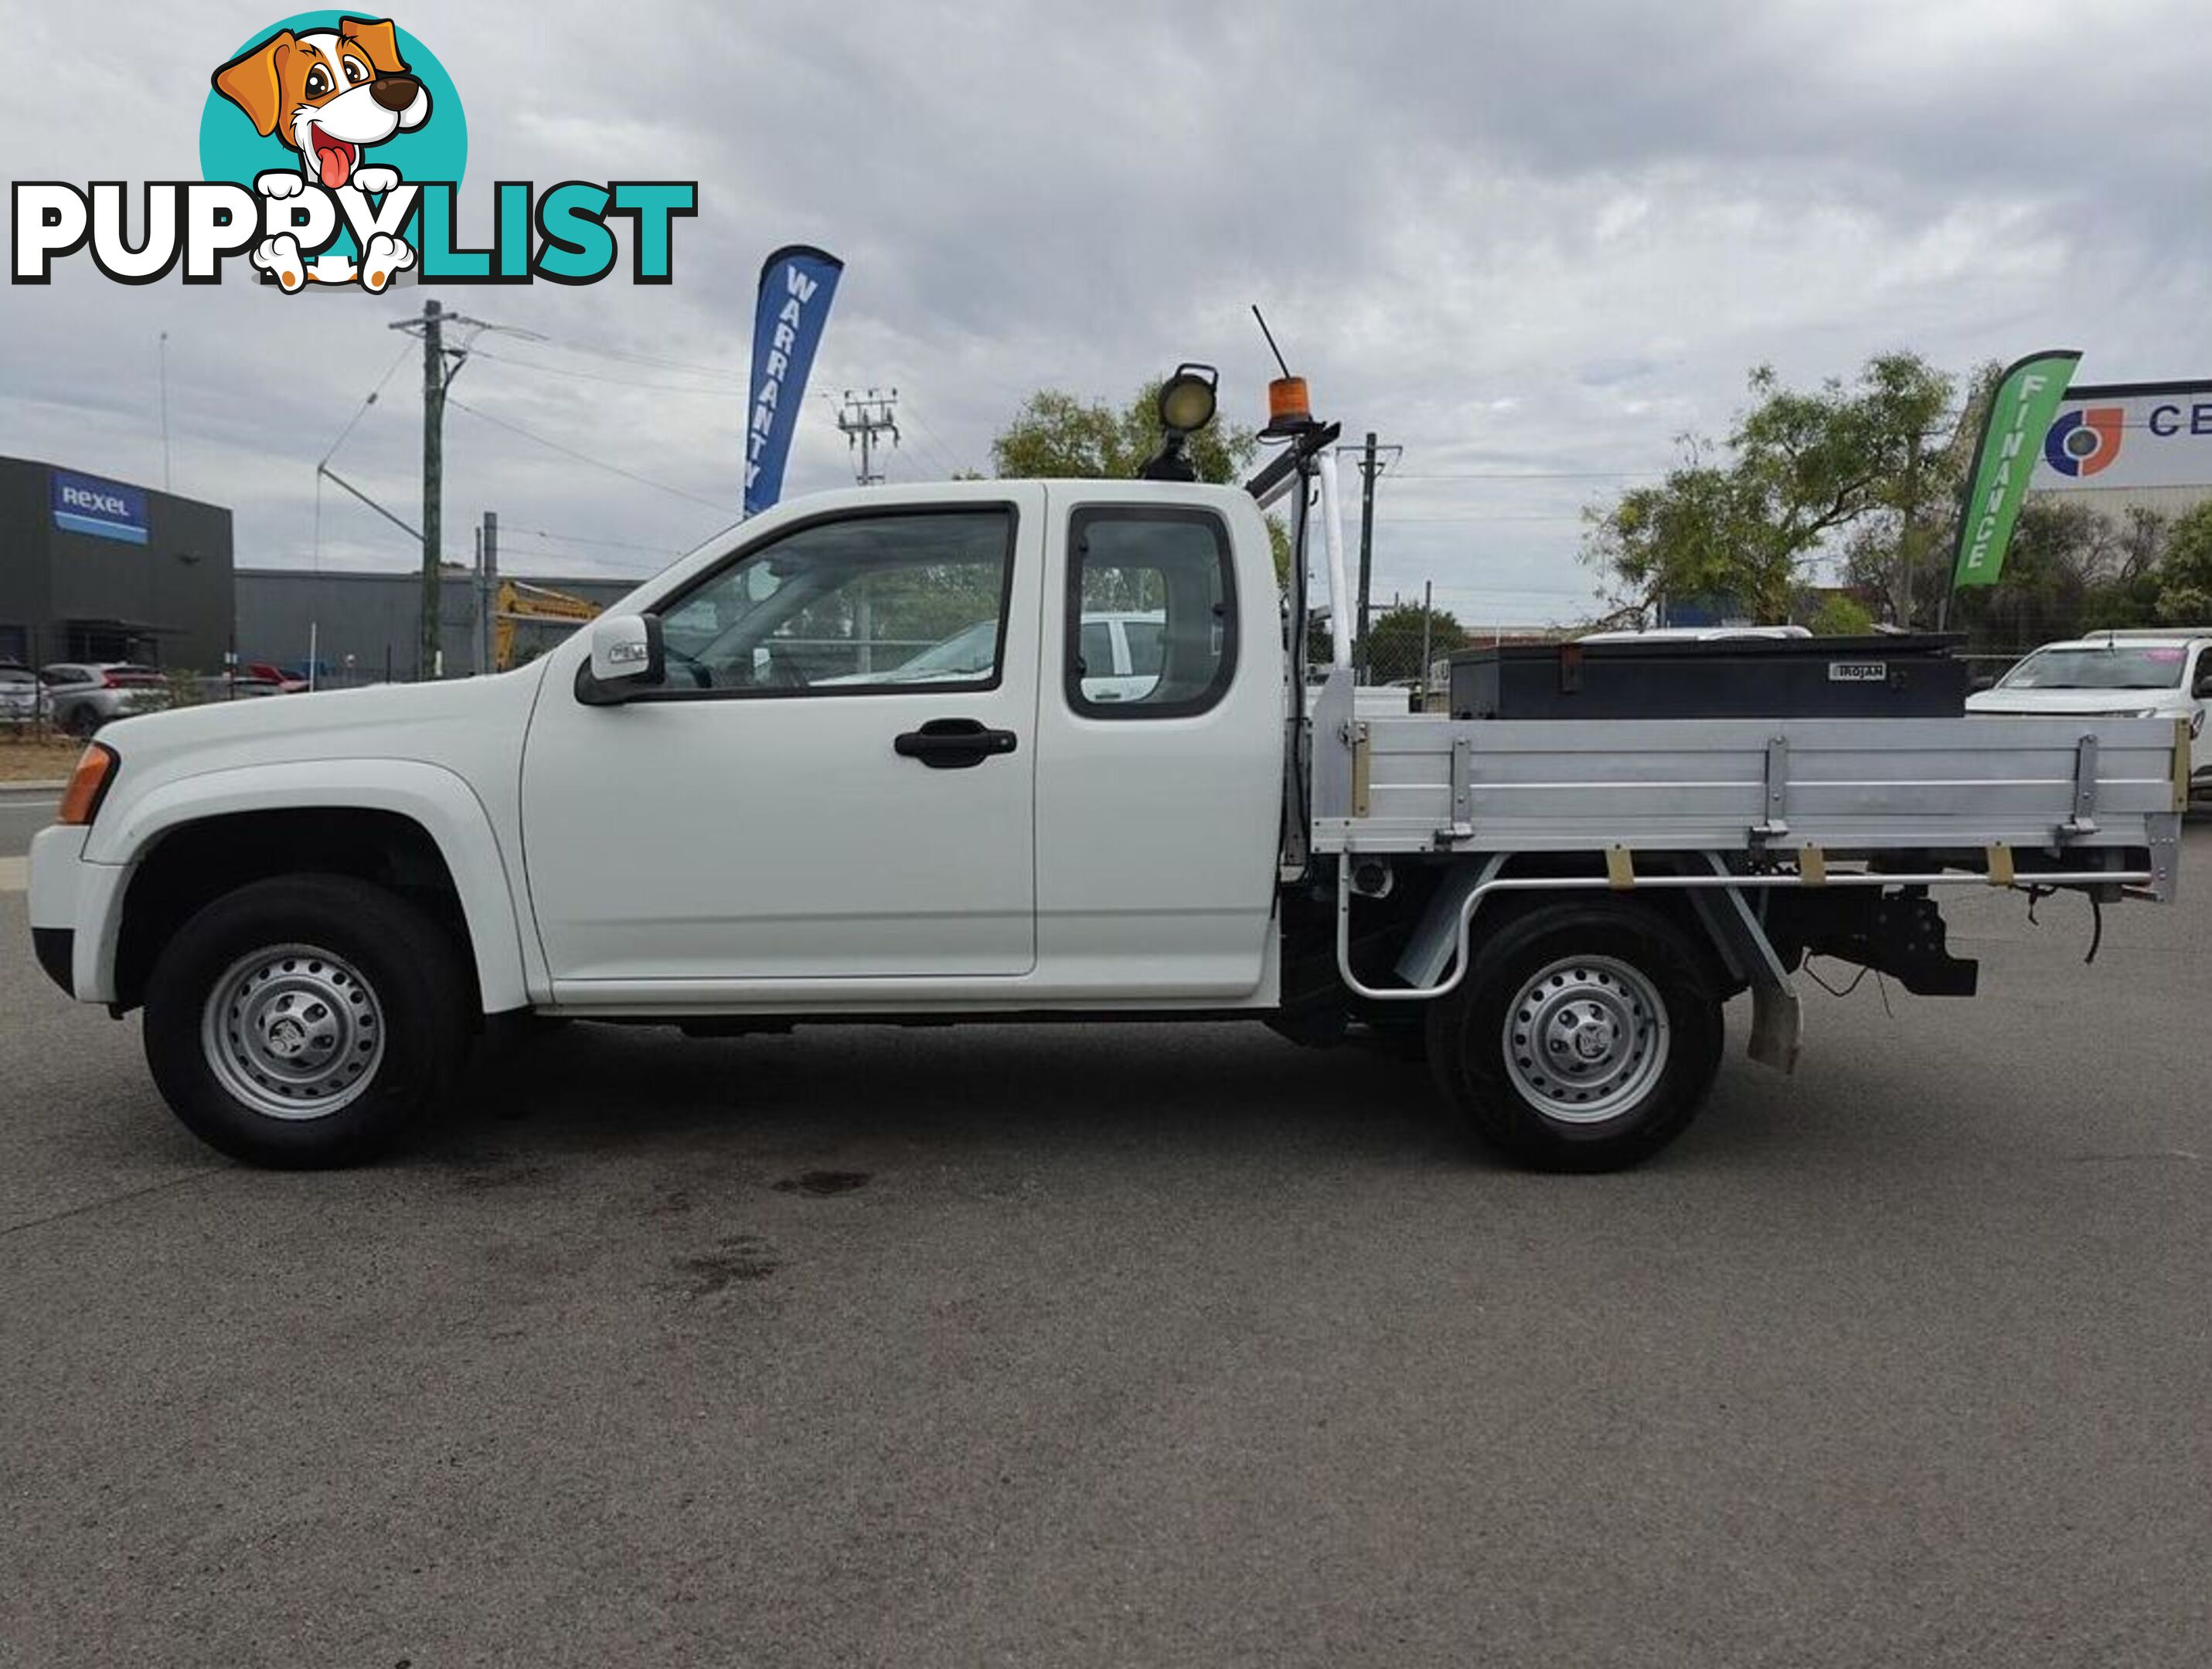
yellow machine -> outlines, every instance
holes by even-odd
[[[494,671],[505,671],[513,666],[517,623],[556,624],[569,628],[592,619],[602,611],[599,604],[553,589],[507,579],[500,584],[494,616],[492,663]]]

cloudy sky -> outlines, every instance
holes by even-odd
[[[1425,579],[1464,620],[1544,622],[1589,612],[1592,576],[1576,562],[1579,507],[1666,468],[1684,431],[1724,432],[1754,361],[1809,382],[1904,346],[1957,368],[2045,346],[2080,346],[2097,381],[2212,374],[2212,39],[2202,0],[1761,0],[1372,6],[765,5],[545,0],[530,8],[417,4],[394,17],[435,52],[460,88],[471,133],[464,236],[484,232],[494,179],[697,179],[700,215],[677,228],[674,285],[445,288],[447,306],[540,336],[481,335],[447,424],[448,553],[464,561],[477,513],[500,511],[510,569],[642,574],[715,531],[738,498],[751,294],[760,258],[780,243],[818,242],[848,261],[786,487],[790,495],[850,482],[826,391],[896,385],[906,432],[893,482],[988,466],[991,434],[1036,386],[1118,396],[1182,358],[1218,361],[1230,412],[1256,417],[1270,366],[1248,311],[1260,302],[1325,412],[1405,448],[1379,493],[1377,592],[1417,594]],[[388,324],[420,306],[421,291],[286,296],[252,284],[241,263],[219,288],[112,284],[76,257],[46,289],[11,287],[0,317],[0,452],[159,485],[157,341],[167,331],[171,470],[175,489],[234,506],[240,564],[408,567],[405,537],[316,482],[313,465],[359,413],[332,466],[412,518],[419,501],[419,358]],[[0,148],[13,179],[189,179],[209,71],[282,12],[195,0],[82,8],[4,0],[10,95],[0,106]]]

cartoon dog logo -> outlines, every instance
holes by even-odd
[[[214,89],[242,110],[263,137],[282,133],[299,155],[301,168],[262,172],[255,179],[256,190],[273,199],[292,198],[314,183],[331,191],[389,192],[401,182],[396,168],[363,163],[366,149],[426,123],[431,112],[430,94],[402,58],[392,22],[343,17],[335,29],[282,30],[213,72]],[[308,262],[290,233],[267,236],[252,252],[252,264],[273,274],[284,289],[296,294],[308,280],[324,284],[358,281],[373,293],[383,289],[395,273],[416,264],[416,250],[395,235],[380,232],[369,238],[358,259],[325,253]]]

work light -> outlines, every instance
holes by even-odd
[[[1162,384],[1157,406],[1161,426],[1170,433],[1187,435],[1204,428],[1215,416],[1218,373],[1213,367],[1186,363]]]
[[[1164,432],[1158,451],[1139,468],[1141,479],[1194,481],[1197,475],[1186,451],[1188,437],[1211,422],[1215,413],[1218,371],[1212,366],[1185,362],[1161,385],[1156,410]]]

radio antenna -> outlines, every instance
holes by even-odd
[[[1257,304],[1253,304],[1252,311],[1270,349],[1273,354],[1285,378],[1290,377],[1291,373],[1285,359],[1264,319]]]

